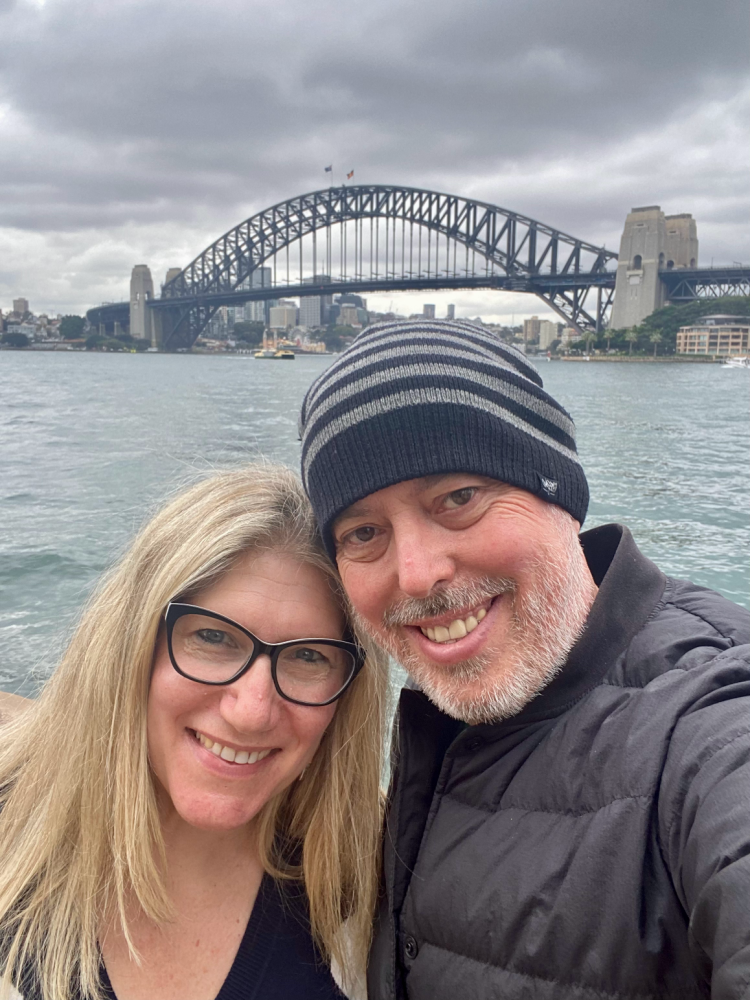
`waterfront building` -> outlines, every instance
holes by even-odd
[[[13,300],[13,311],[23,317],[29,312],[29,301],[22,297]]]
[[[558,339],[559,335],[559,326],[557,322],[546,320],[541,320],[539,324],[539,346],[540,350],[547,350],[554,340]]]
[[[750,336],[750,318],[724,314],[717,314],[704,317],[692,325],[681,327],[677,334],[676,345],[676,354],[694,354],[723,356],[744,355],[748,354],[748,344]]]
[[[455,304],[448,304],[447,309],[447,313],[446,317],[449,321],[455,319]]]
[[[423,304],[423,317],[427,319],[435,319],[435,304]]]
[[[620,329],[639,325],[647,317],[666,304],[665,288],[659,276],[659,270],[679,268],[695,268],[698,263],[698,240],[695,220],[688,213],[666,216],[657,205],[632,208],[627,217],[620,244],[611,328]]]
[[[269,325],[270,329],[280,331],[290,329],[297,325],[297,320],[298,308],[295,302],[290,300],[279,300],[278,304],[270,308]]]
[[[569,348],[570,344],[581,339],[581,335],[579,331],[573,327],[569,326],[565,326],[560,333],[561,347],[565,349]]]

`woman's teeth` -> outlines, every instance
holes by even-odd
[[[439,643],[451,642],[461,638],[472,632],[487,614],[485,608],[481,608],[474,614],[470,615],[465,619],[457,619],[451,622],[449,626],[421,627],[421,631],[432,641]]]
[[[195,735],[197,740],[208,750],[225,761],[232,762],[239,764],[254,764],[268,756],[272,749],[263,750],[256,752],[249,752],[242,750],[236,751],[232,748],[221,744],[212,740],[201,733],[196,731]]]

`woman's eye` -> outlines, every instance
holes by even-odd
[[[477,491],[477,487],[467,487],[452,492],[445,497],[444,504],[448,509],[453,509],[465,506],[473,497]]]
[[[210,629],[199,629],[196,634],[200,641],[208,645],[219,645],[226,642],[229,638],[228,634],[224,630]]]
[[[319,663],[326,660],[325,656],[317,650],[305,647],[304,647],[294,649],[294,659],[301,660],[310,663]]]

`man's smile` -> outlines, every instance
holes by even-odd
[[[463,615],[451,618],[447,614],[438,620],[434,620],[429,624],[422,624],[418,625],[422,634],[428,637],[432,642],[443,643],[452,642],[463,638],[474,630],[486,615],[490,602],[485,606],[480,606]]]
[[[509,610],[510,602],[503,599],[512,595],[501,595],[488,599],[468,610],[461,612],[452,611],[435,618],[418,620],[419,624],[409,624],[393,631],[400,631],[404,641],[422,658],[439,668],[451,669],[455,665],[481,655],[500,620],[505,617],[502,609]]]

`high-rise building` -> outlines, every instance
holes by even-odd
[[[284,331],[297,326],[298,308],[295,302],[288,300],[280,300],[278,304],[270,308],[269,325],[270,329],[278,331]]]
[[[448,304],[447,309],[447,315],[446,317],[449,321],[455,319],[455,304]]]
[[[341,303],[340,305],[338,321],[341,326],[350,326],[358,328],[362,325],[360,321],[359,313],[359,309],[357,305],[352,303]]]
[[[539,323],[539,346],[540,350],[546,350],[554,340],[558,339],[559,335],[559,326],[557,322],[542,319]]]
[[[23,317],[27,313],[29,312],[29,301],[22,297],[13,300],[13,311]]]
[[[532,342],[538,341],[540,332],[540,321],[538,316],[535,315],[524,320],[523,327],[523,338],[525,344]]]
[[[321,296],[301,296],[299,312],[300,316],[300,325],[309,329],[320,327],[322,323]]]
[[[658,205],[633,208],[626,219],[620,244],[611,327],[616,330],[638,325],[648,316],[666,304],[665,288],[659,276],[660,270],[698,267],[698,244],[696,223],[690,214],[665,216]]]
[[[134,337],[148,340],[156,347],[155,334],[151,311],[146,303],[154,297],[154,287],[151,273],[148,265],[136,265],[132,271],[130,285],[130,334]]]
[[[435,319],[435,304],[423,304],[423,317],[429,319]]]
[[[330,309],[332,301],[332,296],[300,296],[300,325],[310,329],[326,325],[330,318]],[[332,281],[330,275],[324,274],[322,275],[315,275],[302,281],[303,284],[328,284]]]
[[[269,314],[270,308],[277,305],[278,300],[271,299],[267,300],[254,300],[244,304],[244,320],[250,322],[260,322],[267,326],[270,318]],[[259,267],[248,276],[239,288],[265,288],[272,286],[272,267]]]

